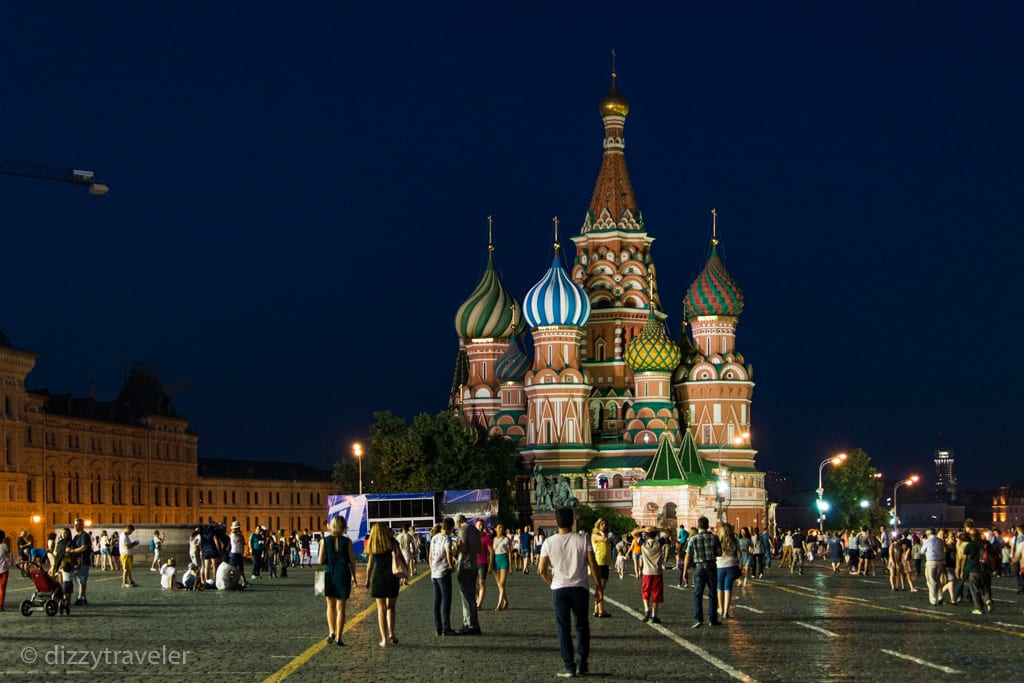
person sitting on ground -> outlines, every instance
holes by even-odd
[[[162,590],[179,590],[182,584],[175,581],[176,573],[176,560],[172,557],[165,563],[160,566],[160,578]]]
[[[194,563],[189,563],[186,572],[183,574],[181,584],[183,589],[191,591],[201,589],[197,584],[198,582],[197,565]]]
[[[228,562],[221,562],[216,571],[216,579],[215,584],[216,590],[241,590],[245,587],[240,583],[241,574],[240,570],[236,568]]]

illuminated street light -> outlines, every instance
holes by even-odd
[[[721,464],[722,452],[725,446],[731,444],[739,446],[751,437],[749,432],[745,432],[740,435],[735,437],[730,441],[722,442],[718,447],[718,459],[716,471],[718,478],[716,485],[716,512],[719,527],[728,521],[728,503],[730,485],[728,467]]]
[[[829,464],[837,466],[847,459],[847,453],[841,453],[837,455],[826,459],[821,462],[819,466],[819,485],[817,491],[818,502],[817,503],[819,514],[818,518],[819,524],[819,532],[823,532],[823,525],[825,517],[824,511],[827,507],[823,509],[823,493],[824,493],[822,476],[824,467]]]
[[[863,499],[859,501],[859,504],[861,508],[866,510],[870,507],[870,503],[867,499]]]
[[[361,443],[357,442],[352,445],[353,453],[358,462],[359,478],[359,488],[358,492],[361,497],[363,493],[362,462],[363,448]]]
[[[716,484],[716,503],[718,526],[728,521],[727,514],[727,507],[726,502],[729,491],[728,469],[725,466],[719,465],[718,472],[718,480]]]
[[[892,511],[893,515],[893,524],[895,531],[899,532],[899,520],[897,512],[897,492],[899,487],[906,485],[912,485],[919,480],[919,475],[914,475],[906,479],[900,481],[895,484],[892,501],[893,501]]]

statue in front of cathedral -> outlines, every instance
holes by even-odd
[[[554,492],[552,498],[552,504],[554,508],[567,507],[575,507],[579,505],[579,501],[572,494],[568,479],[564,476],[560,476],[557,481],[554,487]]]
[[[535,504],[537,510],[552,510],[552,489],[543,473],[543,466],[538,464],[534,469],[533,480],[535,495]]]

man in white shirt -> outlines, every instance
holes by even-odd
[[[227,562],[223,562],[219,564],[216,573],[216,581],[215,585],[217,590],[227,590],[240,589],[239,581],[241,576],[240,571]]]
[[[935,528],[931,528],[926,531],[926,538],[922,545],[921,551],[925,561],[925,573],[930,605],[942,605],[942,584],[941,577],[945,564],[945,547]]]
[[[588,616],[589,598],[587,570],[595,577],[598,573],[595,555],[588,534],[573,534],[574,514],[572,508],[556,508],[555,515],[558,533],[545,541],[541,547],[538,573],[552,591],[561,654],[565,669],[558,673],[558,677],[573,677],[588,674],[590,636]],[[578,661],[575,657],[570,627],[574,615],[576,626]],[[595,596],[599,601],[603,595],[599,583],[595,588]]]

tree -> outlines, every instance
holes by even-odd
[[[375,422],[370,429],[370,438],[363,460],[364,482],[371,481],[373,491],[398,492],[488,488],[497,491],[499,506],[499,518],[508,525],[514,524],[516,515],[515,494],[515,446],[511,441],[497,436],[483,440],[458,417],[448,412],[436,415],[420,414],[409,424],[387,411],[374,413]],[[357,462],[348,457],[335,464],[333,475],[335,483],[345,492],[356,491],[358,485]],[[372,489],[364,484],[364,491]]]
[[[876,469],[870,465],[870,458],[861,448],[849,451],[846,459],[842,464],[828,469],[823,479],[826,500],[831,508],[827,513],[826,526],[833,529],[858,529],[865,525],[872,528],[885,522],[885,512],[879,509],[877,503],[881,496],[882,485]],[[867,501],[868,507],[862,507],[861,501]]]
[[[637,527],[636,521],[631,517],[622,514],[611,508],[603,506],[595,506],[581,505],[576,508],[577,522],[577,528],[588,533],[592,530],[598,519],[604,519],[608,521],[609,529],[616,537],[624,537]]]

